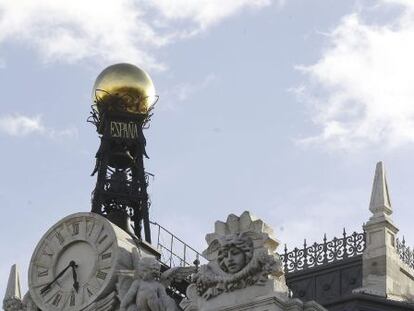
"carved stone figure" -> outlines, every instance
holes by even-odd
[[[181,301],[180,306],[184,311],[227,311],[252,310],[285,311],[289,310],[308,311],[321,311],[325,309],[313,301],[304,303],[298,299],[289,298],[288,291],[285,280],[282,261],[276,251],[279,242],[273,237],[273,230],[261,220],[253,218],[249,212],[244,212],[240,217],[230,214],[225,222],[219,221],[215,222],[215,232],[205,236],[209,247],[203,252],[203,256],[208,260],[207,264],[201,266],[191,279],[192,284],[187,289],[187,297]]]
[[[3,302],[3,309],[6,311],[20,311],[25,310],[24,306],[21,300],[17,298],[8,298],[10,299],[5,299]]]
[[[203,254],[210,262],[206,265],[201,266],[199,272],[193,276],[193,281],[196,285],[198,295],[208,300],[225,292],[229,292],[249,286],[256,285],[265,285],[271,276],[276,279],[283,276],[282,264],[278,256],[274,251],[278,243],[275,239],[271,237],[271,229],[260,220],[253,220],[248,212],[244,212],[240,217],[233,215],[229,216],[226,223],[220,222],[216,222],[216,228],[215,233],[207,235],[206,239],[209,245],[207,249]]]
[[[133,278],[120,275],[118,289],[120,301],[120,311],[177,311],[179,310],[174,300],[166,294],[166,289],[173,280],[183,280],[195,271],[196,267],[179,267],[170,269],[161,274],[160,270],[162,265],[153,257],[141,257],[135,249],[133,255],[135,269]]]
[[[256,297],[276,293],[281,296],[287,297],[288,290],[285,283],[282,263],[275,251],[279,243],[273,236],[273,230],[261,220],[253,218],[247,211],[239,217],[233,214],[229,215],[226,222],[216,221],[215,226],[215,232],[207,235],[206,240],[209,246],[202,254],[209,262],[199,268],[198,272],[192,276],[192,283],[187,290],[187,297],[179,305],[185,310],[209,310],[224,304],[228,304],[230,300],[252,299]]]
[[[3,309],[6,311],[37,311],[38,309],[37,307],[31,298],[30,294],[31,293],[27,292],[22,301],[21,299],[17,297],[9,298],[4,299],[3,304]]]

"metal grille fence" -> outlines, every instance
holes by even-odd
[[[345,229],[344,230],[341,238],[334,237],[331,241],[327,241],[326,234],[324,236],[323,243],[315,243],[309,246],[307,244],[306,239],[302,249],[295,248],[289,252],[285,244],[284,254],[281,257],[284,267],[285,273],[289,273],[303,270],[342,260],[362,254],[365,248],[365,232],[361,233],[354,232],[350,235],[347,235]]]
[[[410,267],[414,269],[414,249],[412,249],[408,246],[406,246],[406,242],[404,236],[401,242],[397,237],[396,242],[396,250],[401,260]]]

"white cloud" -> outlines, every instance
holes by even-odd
[[[21,115],[7,115],[0,118],[0,130],[5,133],[11,136],[25,136],[29,134],[37,133],[41,134],[45,132],[45,128],[41,122],[40,116],[30,117],[25,116]]]
[[[160,94],[160,97],[164,98],[168,98],[168,101],[162,103],[160,108],[168,110],[173,109],[180,103],[186,101],[197,93],[209,86],[217,80],[217,76],[213,74],[209,74],[201,81],[180,83],[172,87]]]
[[[47,127],[43,124],[41,116],[39,115],[32,117],[26,116],[19,114],[15,114],[13,115],[6,115],[0,116],[0,132],[12,136],[18,137],[22,137],[34,134],[45,136],[54,139],[76,137],[77,135],[77,130],[74,128],[69,128],[61,130],[57,130],[49,127]]]
[[[256,9],[271,5],[272,0],[228,0],[224,1],[218,0],[177,0],[173,1],[167,0],[156,0],[151,2],[163,16],[169,20],[176,20],[181,19],[193,21],[201,30],[219,22],[227,17],[236,13],[245,8],[249,8]]]
[[[321,144],[333,149],[348,150],[356,150],[375,145],[391,148],[414,142],[414,91],[412,75],[414,71],[414,1],[394,0],[384,0],[379,10],[392,6],[400,6],[402,10],[397,17],[380,24],[366,23],[359,12],[344,17],[336,28],[328,35],[329,45],[320,58],[314,65],[297,67],[308,77],[307,83],[296,90],[301,97],[311,105],[314,123],[322,130],[319,134],[302,140],[304,144]]]
[[[270,5],[272,0],[178,0],[174,1],[160,0],[73,0],[69,1],[61,0],[0,0],[0,43],[9,42],[20,43],[33,48],[38,51],[43,59],[48,62],[53,61],[76,62],[84,59],[108,62],[127,61],[142,65],[147,68],[162,69],[163,65],[153,55],[155,50],[167,44],[184,37],[195,34],[218,22],[239,12],[243,9],[260,8]]]

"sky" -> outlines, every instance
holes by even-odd
[[[2,164],[0,183],[0,280],[0,296],[4,293],[11,265],[17,263],[21,272],[23,291],[27,291],[27,270],[32,252],[44,233],[60,219],[72,213],[91,211],[90,197],[97,177],[90,177],[99,140],[96,131],[86,120],[90,112],[92,87],[95,79],[103,69],[114,63],[129,62],[147,71],[151,76],[160,99],[155,107],[150,129],[145,130],[149,159],[145,161],[146,170],[154,175],[149,186],[151,202],[150,218],[168,229],[199,251],[205,248],[204,235],[213,231],[215,220],[225,220],[230,212],[239,215],[246,209],[273,227],[282,251],[285,242],[290,249],[301,246],[305,237],[308,242],[321,241],[325,232],[329,240],[344,230],[361,232],[363,223],[371,217],[368,209],[375,166],[378,161],[385,161],[395,224],[409,244],[414,242],[413,211],[414,95],[414,2],[410,0],[177,0],[173,1],[161,0],[0,0],[0,145]]]

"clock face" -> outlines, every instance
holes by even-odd
[[[43,310],[71,310],[75,311],[80,310],[95,301],[105,290],[114,279],[117,253],[117,241],[112,225],[104,217],[91,213],[80,213],[67,217],[57,223],[46,233],[37,246],[32,257],[29,269],[29,287],[31,296],[39,308]]]

